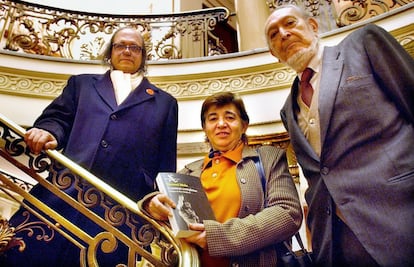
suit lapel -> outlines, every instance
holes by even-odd
[[[319,112],[321,129],[321,144],[323,148],[323,146],[329,124],[333,110],[334,105],[343,68],[343,59],[340,58],[340,53],[336,47],[325,47],[322,62],[322,69],[320,85],[319,90]]]
[[[131,107],[147,101],[150,99],[154,98],[156,94],[157,94],[159,89],[149,83],[148,79],[144,78],[137,88],[135,88],[121,104],[118,109],[123,109]]]
[[[113,110],[116,109],[117,105],[115,95],[112,84],[111,79],[110,81],[109,71],[102,76],[102,78],[98,79],[97,80],[94,85],[96,90],[100,96],[103,101]]]
[[[323,146],[331,115],[336,96],[343,67],[343,60],[339,58],[339,52],[335,49],[337,48],[325,47],[322,62],[323,65],[319,90],[319,110],[321,130],[321,145]],[[298,93],[298,79],[296,78],[292,86],[291,93],[288,97],[284,106],[281,111],[281,115],[287,126],[295,152],[300,162],[308,162],[308,167],[312,166],[314,173],[318,171],[320,159],[310,145],[299,126],[295,115],[298,108],[296,101]]]
[[[296,101],[298,92],[298,79],[297,77],[293,83],[291,93],[288,97],[286,101],[285,105],[281,111],[282,118],[286,121],[291,141],[294,147],[302,147],[303,153],[311,157],[314,161],[319,161],[319,158],[307,140],[299,126],[298,121],[297,123],[296,113],[299,108]],[[302,153],[302,151],[298,151],[295,153]]]
[[[148,80],[145,77],[138,87],[133,90],[123,102],[119,106],[117,105],[114,91],[112,83],[110,79],[109,72],[107,72],[101,79],[97,79],[96,83],[94,84],[95,88],[103,101],[113,110],[119,110],[131,107],[146,101],[153,98],[159,89],[150,84]]]

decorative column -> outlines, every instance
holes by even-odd
[[[267,45],[264,33],[264,25],[270,12],[265,0],[235,0],[235,5],[237,26],[238,38],[239,51],[245,51],[253,49],[262,48],[267,47]]]

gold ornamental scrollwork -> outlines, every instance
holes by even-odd
[[[174,76],[174,80],[165,81],[165,77],[149,77],[155,84],[175,97],[179,99],[196,98],[204,97],[214,92],[229,91],[244,93],[269,90],[277,88],[288,88],[295,75],[294,71],[289,68],[279,65],[273,65],[267,66],[260,66],[259,70],[254,68],[237,71],[226,71],[219,73],[209,73],[205,75],[192,75]],[[52,80],[45,78],[32,77],[0,72],[0,92],[6,94],[47,98],[52,99],[58,96],[61,92],[66,83],[66,80]]]
[[[0,254],[4,251],[5,251],[13,247],[18,246],[19,247],[19,251],[23,251],[25,249],[25,245],[24,241],[20,238],[15,238],[15,235],[16,229],[9,224],[7,220],[3,219],[0,219]]]
[[[51,228],[45,223],[41,221],[29,222],[31,215],[28,211],[23,213],[24,219],[17,227],[13,227],[9,224],[7,220],[0,219],[0,253],[5,251],[13,247],[17,246],[19,251],[23,252],[26,247],[26,243],[24,241],[22,237],[16,238],[16,233],[22,232],[26,232],[26,237],[33,237],[40,241],[47,242],[53,239],[55,235],[55,231]]]
[[[108,232],[101,232],[95,236],[87,250],[87,257],[88,265],[91,266],[99,266],[96,256],[97,252],[101,251],[105,253],[109,253],[113,252],[116,248],[118,243],[116,237],[115,239],[114,235]]]
[[[338,27],[342,27],[366,20],[385,13],[403,6],[413,2],[412,0],[342,0],[338,1],[334,1],[332,2],[336,16],[336,22]]]
[[[213,78],[209,77],[211,74],[205,77],[199,75],[198,79],[188,80],[184,77],[174,76],[179,81],[175,82],[164,82],[156,77],[153,80],[156,85],[178,98],[184,99],[193,98],[201,98],[217,92],[228,91],[236,92],[244,94],[250,92],[273,90],[279,88],[288,88],[296,75],[294,71],[286,67],[276,68],[270,67],[266,70],[262,70],[258,72],[249,73],[245,74],[241,73],[231,74],[226,76],[221,73],[222,77],[218,75]]]
[[[66,83],[66,80],[53,80],[49,78],[41,78],[34,76],[17,75],[10,73],[5,73],[0,71],[0,91],[7,94],[28,96],[35,97],[40,97],[53,98],[60,94],[63,88]]]
[[[20,53],[31,54],[68,59],[83,60],[87,61],[101,59],[105,48],[114,32],[118,29],[126,26],[135,28],[143,34],[147,51],[147,59],[153,60],[177,59],[182,58],[182,48],[179,43],[182,37],[200,44],[204,48],[198,53],[194,53],[193,57],[208,56],[210,51],[208,44],[210,39],[216,37],[213,32],[218,23],[226,23],[230,13],[226,8],[220,7],[168,14],[134,15],[104,14],[70,11],[72,10],[57,9],[52,7],[18,1],[0,0],[1,5],[0,14],[0,42],[2,49]]]

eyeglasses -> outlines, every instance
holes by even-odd
[[[142,52],[143,48],[139,46],[134,44],[132,45],[127,45],[118,43],[114,43],[113,45],[112,43],[113,50],[117,52],[122,52],[126,50],[127,49],[129,49],[130,52],[135,53],[137,54]]]

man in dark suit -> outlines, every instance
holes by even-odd
[[[309,185],[305,196],[309,209],[307,224],[310,230],[315,261],[318,266],[414,266],[414,75],[414,60],[389,33],[376,25],[369,25],[354,31],[335,47],[321,47],[318,38],[318,22],[297,6],[287,5],[277,8],[266,21],[265,32],[271,54],[292,68],[298,73],[281,113],[282,120],[289,133],[296,156]],[[310,83],[313,88],[300,90],[301,77],[307,67],[313,74]]]
[[[176,99],[169,94],[150,83],[145,76],[146,66],[146,51],[143,36],[134,28],[122,28],[115,32],[105,53],[105,60],[110,64],[110,70],[103,74],[83,74],[70,77],[63,91],[43,112],[25,136],[26,143],[35,155],[44,149],[63,149],[64,154],[134,201],[138,201],[141,197],[154,190],[154,179],[159,171],[176,172],[177,131],[178,123],[178,107]],[[9,251],[4,258],[5,262],[0,261],[0,266],[79,266],[82,255],[77,247],[57,233],[49,242],[36,240],[34,234],[31,239],[21,233],[26,244],[25,252]],[[30,192],[56,210],[68,220],[76,224],[83,230],[94,236],[99,227],[87,220],[76,210],[68,208],[45,188],[39,185]],[[98,263],[102,266],[114,266],[119,263],[127,264],[127,252],[119,245],[120,252],[99,256]],[[25,220],[23,208],[9,221],[15,226]],[[79,195],[77,186],[73,185],[64,191],[71,196]],[[117,226],[120,221],[112,223]],[[33,220],[39,220],[33,216]]]

